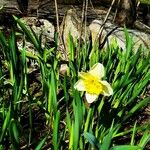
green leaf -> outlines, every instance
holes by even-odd
[[[150,0],[138,0],[141,2],[139,3],[150,5]]]
[[[0,150],[4,150],[3,145],[0,145]]]
[[[70,134],[71,134],[72,127],[71,124],[71,118],[69,113],[67,109],[66,112],[66,123],[68,124],[66,124]]]
[[[29,41],[34,45],[37,50],[41,50],[40,49],[39,41],[37,41],[37,37],[36,37],[34,32],[31,30],[29,30],[23,22],[15,16],[13,16],[15,20],[21,28],[26,35]]]
[[[130,145],[134,145],[135,140],[136,128],[137,122],[135,122],[133,129],[133,135],[132,133],[131,141]]]
[[[86,132],[82,134],[84,135],[84,136],[91,144],[92,145],[93,145],[95,149],[100,150],[100,145],[98,141],[95,136],[94,136],[90,133]]]
[[[101,150],[109,150],[111,143],[111,142],[113,135],[113,126],[114,122],[113,120],[110,130],[109,128],[109,132],[104,138],[101,146]]]
[[[9,133],[11,140],[12,143],[15,150],[19,150],[19,143],[20,135],[21,131],[19,127],[19,124],[16,120],[12,119],[9,126]]]
[[[9,53],[12,64],[13,69],[12,72],[13,74],[17,73],[18,65],[18,57],[16,56],[18,56],[16,44],[15,34],[13,30],[12,31],[11,36],[9,42],[9,48],[10,52]]]
[[[143,148],[144,149],[146,145],[150,140],[150,138],[149,129],[147,129],[144,133],[138,145],[139,146]]]
[[[0,133],[0,143],[3,141],[4,137],[10,122],[11,116],[11,107],[9,107],[9,111],[7,113],[6,117],[2,126],[2,129]]]
[[[132,103],[132,101],[136,98],[138,97],[136,96],[139,96],[141,92],[146,86],[148,84],[150,77],[149,73],[148,71],[147,75],[144,76],[144,80],[143,78],[139,81],[137,83],[137,79],[135,83],[137,85],[135,85],[132,93],[133,93],[132,97],[128,99],[127,105],[128,104]]]
[[[141,147],[137,146],[123,145],[119,145],[121,146],[115,146],[110,149],[111,150],[142,150]]]
[[[50,87],[51,93],[52,105],[55,113],[57,110],[57,84],[56,73],[53,68],[51,71],[51,80],[50,78],[51,82],[50,80]]]
[[[132,38],[129,34],[125,26],[124,29],[126,41],[126,44],[125,57],[126,62],[127,61],[129,57],[130,57],[132,52],[133,42]]]
[[[0,31],[0,44],[5,47],[8,47],[7,41],[3,33]]]
[[[139,110],[144,107],[149,103],[150,103],[150,97],[145,98],[144,100],[142,100],[132,108],[129,112],[129,114],[132,113],[132,114],[136,112],[138,110]]]
[[[46,143],[47,136],[43,138],[39,143],[35,149],[36,150],[41,150],[44,145],[45,141]]]
[[[69,31],[68,40],[68,52],[66,53],[69,53],[69,61],[74,61],[74,54],[75,56],[74,51],[74,43],[73,38],[70,32]]]
[[[56,114],[54,118],[53,131],[53,142],[54,150],[58,150],[59,148],[58,149],[59,145],[58,139],[59,131],[59,127],[60,117],[60,113],[59,109],[56,113]]]

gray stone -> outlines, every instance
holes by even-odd
[[[32,28],[33,30],[38,36],[42,33],[44,39],[45,38],[47,39],[45,40],[53,41],[54,39],[54,34],[55,30],[53,25],[48,20],[44,19],[39,19],[36,17],[25,17],[21,18],[21,22],[22,20],[27,26]]]
[[[63,19],[63,23],[62,21],[60,29],[65,48],[68,54],[68,44],[69,32],[71,36],[72,36],[75,43],[81,38],[82,41],[84,41],[88,39],[89,38],[89,34],[88,30],[89,31],[88,27],[85,27],[84,24],[82,29],[82,23],[81,19],[77,14],[75,9],[69,9],[66,14],[66,15]]]
[[[139,47],[140,45],[147,49],[150,49],[150,35],[140,31],[132,29],[133,30],[129,29],[128,30],[129,35],[133,38],[133,42],[134,44],[133,49],[136,51]],[[125,37],[124,28],[118,28],[110,34],[107,39],[110,44],[111,40],[115,38],[119,47],[122,47],[120,48],[125,49],[126,47],[126,41]],[[92,40],[93,46],[95,42],[97,37],[99,37],[99,32],[103,23],[103,21],[101,20],[94,20],[89,26],[92,38]],[[108,21],[104,26],[104,28],[101,34],[101,39],[99,38],[97,39],[101,40],[97,42],[99,43],[102,43],[104,39],[110,31],[117,27]],[[105,43],[105,48],[107,45],[107,43]]]
[[[30,30],[31,27],[32,29],[38,37],[42,34],[42,47],[44,47],[44,45],[48,42],[54,41],[54,34],[55,30],[53,25],[48,20],[44,19],[39,19],[35,17],[25,17],[21,18],[21,20],[24,24],[25,22],[26,27]],[[33,53],[34,54],[35,54],[37,53],[37,49],[36,51],[34,47],[26,38],[24,48],[28,51]],[[20,38],[17,42],[17,44],[20,50],[21,49],[23,48],[23,38]],[[22,29],[19,26],[17,27],[20,29]]]

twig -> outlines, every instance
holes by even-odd
[[[87,14],[88,4],[88,0],[86,0],[85,11],[85,39],[86,41],[87,33]],[[86,42],[85,43],[86,45]]]
[[[85,0],[83,0],[82,13],[81,23],[80,27],[79,38],[79,48],[80,50],[81,39],[83,27],[84,16],[85,12]]]
[[[98,17],[98,13],[96,12],[94,7],[92,1],[90,0],[90,4],[93,10],[97,17]]]
[[[57,30],[57,31],[60,37],[60,33],[59,20],[58,9],[57,0],[53,0],[55,1],[55,6],[56,18]]]
[[[56,16],[56,20],[57,28],[58,36],[60,43],[63,47],[62,47],[64,54],[64,55],[67,60],[67,55],[65,50],[63,49],[65,49],[63,39],[62,41],[62,36],[60,32],[59,19],[58,9],[57,0],[55,0],[55,8]]]
[[[120,0],[118,0],[117,7],[115,11],[115,16],[114,14],[113,23],[115,21],[117,13],[118,13],[118,9],[120,2]]]
[[[114,5],[115,1],[116,0],[113,0],[110,7],[109,8],[109,9],[106,15],[103,23],[100,28],[99,33],[98,35],[101,42],[101,37],[104,26],[107,20],[113,5]],[[97,36],[96,40],[97,42],[98,38]]]
[[[108,32],[104,39],[102,43],[100,43],[99,48],[100,49],[102,49],[107,41],[108,37],[119,27],[117,27],[113,28],[110,32]]]

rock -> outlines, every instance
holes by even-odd
[[[140,31],[131,29],[128,29],[128,31],[131,37],[133,37],[134,46],[133,49],[136,50],[138,49],[141,44],[144,48],[150,49],[150,35]],[[111,40],[115,38],[118,44],[118,46],[122,48],[123,49],[127,48],[126,47],[126,41],[125,37],[124,28],[118,28],[110,34],[107,39],[110,44]],[[99,31],[103,23],[103,21],[101,20],[95,20],[89,25],[91,26],[89,26],[92,37],[92,44],[94,45],[96,37],[99,36]],[[116,26],[109,22],[104,25],[104,29],[101,36],[102,37],[100,41],[98,42],[101,43],[102,43],[105,37],[107,37],[107,34],[113,30],[113,29],[117,27]],[[107,43],[105,43],[105,48],[107,45]]]
[[[61,75],[65,75],[66,74],[68,69],[68,65],[66,64],[61,64],[60,69],[61,70],[59,70]]]
[[[28,26],[32,28],[32,30],[39,36],[42,32],[43,39],[44,37],[46,41],[53,41],[54,39],[54,34],[55,30],[53,25],[48,20],[44,19],[39,19],[36,17],[24,17],[20,19],[22,20],[20,21],[22,21]]]
[[[65,46],[66,53],[68,54],[68,44],[69,32],[72,37],[74,41],[75,42],[79,41],[79,40],[81,36],[81,40],[84,41],[88,39],[89,37],[89,32],[85,32],[85,30],[89,31],[88,26],[86,29],[83,25],[83,30],[82,27],[82,23],[81,19],[77,14],[76,10],[74,9],[69,9],[66,14],[64,18],[63,17],[63,22],[61,24],[60,29],[64,46]]]
[[[22,20],[21,21],[25,23],[26,27],[30,30],[30,28],[33,30],[38,37],[42,34],[42,47],[44,47],[46,43],[50,43],[50,42],[54,41],[54,34],[55,30],[53,25],[48,20],[44,19],[39,19],[35,17],[24,17],[20,19]],[[21,49],[22,49],[24,46],[26,50],[33,53],[34,54],[38,53],[37,52],[37,50],[35,50],[34,46],[29,42],[28,41],[26,38],[25,43],[23,41],[24,38],[21,37],[17,42],[18,48]],[[19,28],[20,30],[20,27]]]

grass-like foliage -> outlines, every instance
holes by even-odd
[[[150,139],[149,129],[150,131],[150,124],[146,123],[140,124],[136,121],[136,116],[150,101],[150,97],[146,97],[146,87],[149,83],[150,77],[150,54],[144,55],[141,46],[135,53],[132,49],[133,45],[132,39],[125,28],[126,46],[125,50],[119,48],[114,39],[105,49],[101,50],[95,45],[92,49],[89,41],[81,45],[75,44],[71,36],[68,41],[69,46],[68,61],[65,61],[68,67],[65,74],[61,74],[60,69],[62,63],[61,56],[57,44],[57,35],[55,38],[55,43],[52,48],[47,45],[42,43],[42,35],[38,36],[31,30],[24,25],[17,17],[13,18],[22,30],[21,34],[17,34],[13,28],[10,35],[6,35],[0,31],[0,55],[1,59],[0,76],[0,149],[12,149],[16,150],[23,149],[33,149],[37,150],[50,148],[56,150],[61,150],[68,149],[75,150],[79,149],[83,150],[87,149],[112,150],[143,150]],[[111,85],[113,89],[113,95],[108,97],[101,95],[92,104],[88,104],[85,99],[85,93],[77,91],[74,86],[78,79],[78,73],[82,71],[87,72],[92,66],[99,62],[105,67],[105,75],[103,79],[108,81]],[[18,37],[23,39],[22,40],[30,42],[34,47],[36,52],[34,54],[23,46],[18,48],[17,43]],[[33,68],[31,70],[31,63]]]

